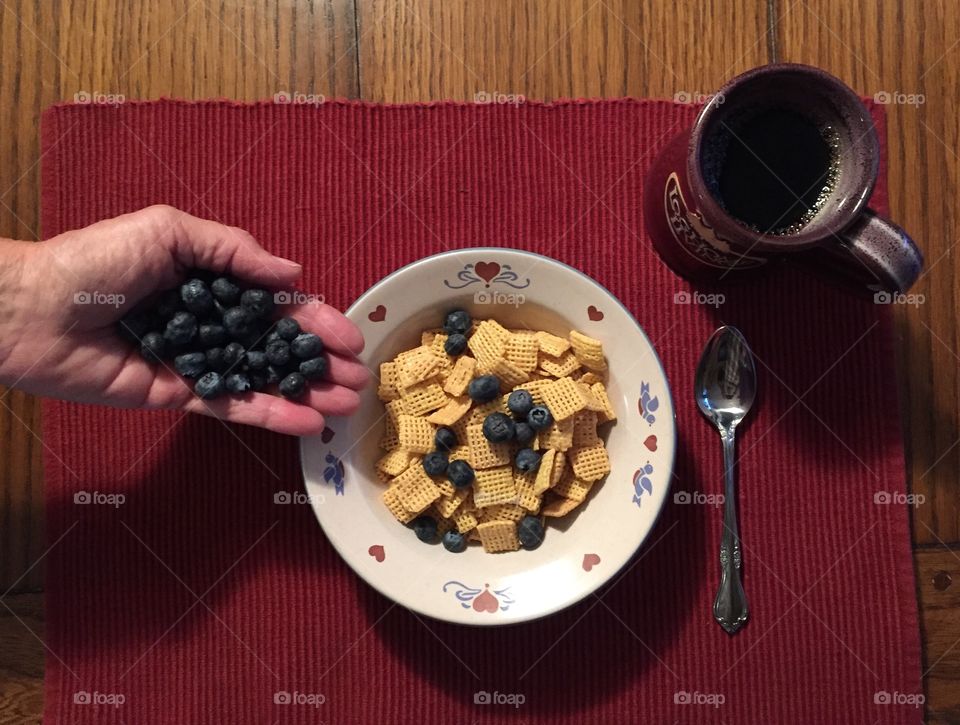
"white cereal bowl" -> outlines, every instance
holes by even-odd
[[[323,435],[301,439],[302,466],[308,497],[325,534],[349,566],[380,593],[411,610],[436,619],[468,625],[498,626],[541,618],[580,601],[614,576],[635,554],[653,528],[667,495],[675,453],[674,411],[666,377],[652,345],[633,317],[611,293],[581,272],[555,260],[527,252],[497,248],[477,248],[444,253],[419,260],[383,278],[359,298],[345,314],[361,328],[367,343],[361,359],[375,373],[381,363],[418,344],[422,329],[439,327],[448,310],[463,307],[477,318],[493,317],[509,328],[544,330],[564,336],[573,328],[602,340],[609,367],[608,393],[619,419],[603,428],[613,472],[592,490],[586,502],[558,524],[549,519],[543,544],[536,550],[489,554],[475,544],[459,555],[419,541],[410,529],[396,521],[379,499],[384,487],[375,476],[384,411],[373,384],[363,392],[360,411],[350,418],[330,419]]]

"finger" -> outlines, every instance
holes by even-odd
[[[364,340],[362,334],[355,324],[334,308],[322,303],[308,303],[282,308],[281,314],[296,318],[304,330],[319,335],[329,349],[349,356],[358,354],[364,349]]]
[[[310,384],[306,394],[298,401],[323,414],[334,416],[344,416],[353,414],[359,408],[360,400],[358,393],[354,390],[330,383]]]
[[[186,266],[231,274],[247,281],[273,287],[289,287],[300,277],[303,268],[298,263],[275,256],[263,248],[248,231],[215,221],[202,219],[169,207],[161,207],[162,211],[157,215],[169,217],[168,238],[171,250],[178,262]]]
[[[236,423],[256,426],[283,434],[302,436],[319,434],[324,429],[324,419],[322,414],[313,407],[296,402],[289,401],[273,395],[257,393],[249,393],[237,396],[223,397],[212,400],[203,400],[194,395],[184,403],[183,409]]]
[[[341,356],[334,353],[328,353],[327,357],[329,365],[327,376],[329,381],[354,390],[361,390],[370,382],[371,373],[366,367],[355,359]]]

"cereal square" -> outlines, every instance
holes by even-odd
[[[584,501],[590,490],[592,483],[581,479],[567,472],[553,488],[554,492],[568,499],[579,501]]]
[[[476,476],[473,486],[473,500],[475,505],[481,508],[502,503],[515,503],[517,494],[511,466],[507,465],[499,467],[476,471]]]
[[[471,405],[471,401],[469,397],[465,396],[461,396],[456,398],[450,398],[445,405],[427,416],[427,420],[431,423],[442,426],[451,426],[467,413]]]
[[[592,396],[588,396],[575,380],[568,378],[560,378],[543,387],[542,392],[545,403],[556,420],[563,420],[586,408]]]
[[[597,412],[589,410],[584,410],[574,415],[573,446],[578,448],[593,446],[599,439],[597,433]]]
[[[538,366],[539,343],[535,333],[526,331],[516,331],[511,333],[507,340],[504,354],[506,359],[527,373],[533,372]]]
[[[440,385],[436,383],[419,383],[405,389],[401,393],[401,398],[407,413],[411,415],[420,416],[444,406],[447,401],[447,397]]]
[[[408,451],[401,449],[395,449],[380,458],[376,465],[377,469],[390,476],[397,476],[408,468],[414,456]]]
[[[575,509],[581,502],[574,499],[568,499],[560,497],[553,497],[542,506],[541,514],[547,517],[561,517],[566,515]]]
[[[497,520],[478,524],[477,531],[485,552],[492,553],[517,550],[519,546],[515,523],[511,521],[501,521]]]
[[[598,442],[591,446],[572,450],[569,457],[573,471],[577,478],[587,481],[596,481],[611,472],[609,457],[602,441]]]
[[[432,451],[434,447],[435,428],[424,418],[401,413],[398,417],[397,425],[399,446],[412,453],[426,454]]]
[[[386,489],[381,496],[384,503],[392,515],[400,522],[406,524],[413,520],[417,514],[409,511],[402,504],[398,491],[398,486],[394,485]]]
[[[400,394],[397,385],[397,376],[395,363],[391,362],[385,362],[380,364],[380,370],[378,390],[378,396],[381,401],[388,402],[397,399]]]
[[[421,466],[414,466],[409,468],[396,478],[394,482],[401,503],[406,510],[415,513],[420,513],[441,496],[440,491]]]
[[[536,333],[540,349],[545,353],[557,357],[570,349],[571,345],[569,341],[561,337],[556,336],[546,332],[542,331]]]
[[[542,448],[553,449],[560,451],[567,451],[573,444],[573,439],[574,421],[572,416],[562,420],[556,420],[549,426],[538,433],[538,438]]]
[[[600,424],[616,420],[616,415],[605,387],[602,382],[597,382],[591,386],[591,391],[594,397],[600,404],[602,410],[598,411],[598,424]]]
[[[485,438],[482,431],[482,423],[469,424],[466,429],[466,438],[470,453],[471,466],[478,471],[507,465],[511,463],[511,450],[508,443],[492,443]]]
[[[570,376],[580,368],[580,363],[572,352],[568,350],[560,356],[556,357],[546,354],[541,354],[539,361],[539,368],[543,371],[557,378]]]
[[[453,396],[461,396],[466,393],[468,386],[474,375],[476,360],[469,356],[463,355],[458,358],[451,371],[444,385],[444,391]]]

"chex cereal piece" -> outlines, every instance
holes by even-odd
[[[489,335],[506,342],[512,332],[493,319],[486,319],[478,322],[474,331]]]
[[[514,503],[516,499],[516,487],[514,483],[511,465],[507,465],[496,468],[476,471],[476,476],[473,486],[473,500],[475,505],[481,508],[502,503]]]
[[[560,481],[553,487],[553,491],[565,498],[577,501],[584,501],[592,486],[592,482],[581,479],[567,472],[562,477]]]
[[[497,325],[504,334],[500,333],[497,329],[490,325],[488,320],[483,320],[477,327],[473,334],[468,340],[468,346],[476,358],[478,365],[491,365],[497,360],[504,356],[508,333],[501,326]]]
[[[444,384],[444,391],[449,394],[455,396],[460,396],[466,393],[468,386],[474,375],[476,363],[475,359],[469,356],[464,355],[458,358]]]
[[[527,510],[516,504],[496,504],[484,508],[481,512],[480,522],[495,521],[505,521],[518,522],[528,514]]]
[[[575,355],[584,367],[596,371],[601,371],[606,369],[606,362],[604,358],[602,344],[599,340],[592,338],[574,330],[570,332],[569,339]]]
[[[471,405],[471,400],[467,395],[448,399],[445,405],[427,416],[427,420],[431,423],[443,426],[451,426],[467,413]]]
[[[481,522],[477,527],[477,532],[485,551],[491,553],[517,550],[519,546],[515,523],[510,521],[498,521]]]
[[[466,440],[464,436],[461,443],[448,452],[448,460],[451,462],[455,460],[463,460],[470,463],[470,449],[465,443]]]
[[[384,417],[384,433],[379,442],[379,447],[387,451],[391,451],[399,447],[399,442],[398,433],[395,419],[388,415]]]
[[[458,490],[445,476],[439,476],[437,477],[431,477],[434,483],[440,491],[442,496],[447,495],[451,495]]]
[[[400,522],[406,524],[413,520],[417,514],[409,511],[402,504],[398,491],[398,485],[393,485],[386,489],[381,496],[384,503],[392,515]]]
[[[549,449],[541,457],[540,465],[537,469],[533,486],[533,490],[535,494],[540,495],[550,488],[551,482],[553,465],[557,454],[557,450]]]
[[[500,396],[487,403],[473,407],[468,417],[471,424],[476,423],[482,423],[489,414],[496,412],[500,412],[509,415],[509,410],[506,403],[506,397]]]
[[[539,474],[539,470],[537,474],[531,472],[525,473],[515,473],[514,478],[517,494],[517,504],[529,512],[535,513],[539,510],[540,504],[540,496],[543,491],[537,491],[536,486],[536,480]]]
[[[397,376],[395,363],[391,362],[385,362],[380,364],[380,370],[378,390],[378,396],[381,401],[386,402],[393,400],[399,397],[399,391],[397,387]]]
[[[558,378],[570,376],[582,367],[580,363],[572,352],[569,350],[560,356],[556,357],[546,354],[541,354],[539,361],[539,366],[540,370]]]
[[[436,383],[420,383],[404,389],[400,394],[407,414],[419,416],[446,405],[447,397],[440,385]]]
[[[378,482],[387,486],[391,485],[393,480],[392,476],[376,468],[374,472],[376,478]]]
[[[581,391],[586,401],[586,409],[596,412],[601,412],[603,409],[603,405],[592,392],[592,387],[578,381],[574,381],[575,383]]]
[[[543,387],[541,391],[545,403],[556,420],[563,420],[586,408],[590,399],[576,382],[570,378],[560,378]]]
[[[596,383],[603,382],[603,378],[595,372],[591,371],[587,371],[578,378],[578,382],[591,386]]]
[[[602,410],[598,411],[598,424],[600,424],[616,420],[616,415],[605,387],[602,382],[597,382],[591,386],[591,391],[595,399],[600,403]]]
[[[434,335],[429,344],[430,349],[439,357],[442,359],[447,358],[446,352],[444,346],[449,334],[443,332],[439,332]]]
[[[574,418],[571,416],[562,420],[556,420],[549,426],[538,433],[538,439],[542,448],[563,451],[569,450],[573,444]]]
[[[511,388],[525,382],[529,379],[529,374],[518,366],[505,358],[498,358],[491,364],[482,367],[478,371],[484,374],[491,374],[496,376],[500,379],[502,387]]]
[[[509,361],[525,372],[532,373],[538,366],[539,343],[535,333],[528,331],[512,331],[506,342],[504,356]]]
[[[428,329],[421,332],[421,346],[427,346],[429,347],[438,333],[442,332],[442,328],[431,328],[433,329]]]
[[[598,442],[591,446],[572,450],[569,456],[573,472],[580,479],[591,482],[601,478],[611,472],[609,457],[602,441]]]
[[[440,491],[421,466],[414,466],[409,468],[397,477],[394,481],[400,501],[406,510],[415,513],[420,513],[441,496]]]
[[[597,412],[590,410],[585,410],[578,413],[573,416],[574,427],[573,434],[573,446],[578,448],[593,446],[599,439],[597,433]]]
[[[461,506],[452,516],[453,520],[456,524],[457,528],[460,533],[465,533],[476,527],[479,522],[473,511],[464,509]]]
[[[550,476],[550,485],[553,486],[559,482],[566,469],[566,455],[562,452],[558,451],[552,462],[552,466]]]
[[[561,497],[557,497],[545,502],[541,510],[542,515],[548,517],[561,517],[566,515],[575,509],[581,502],[573,499],[566,499]]]
[[[450,426],[455,433],[458,439],[461,443],[466,444],[467,438],[467,427],[472,424],[469,415],[464,415],[452,425]]]
[[[398,418],[397,426],[399,443],[400,447],[413,453],[425,454],[431,452],[434,447],[435,428],[424,418],[406,414],[400,414]]]
[[[479,473],[481,469],[491,469],[500,466],[505,466],[511,463],[511,450],[508,443],[492,443],[484,437],[481,422],[466,426],[466,438],[470,453],[471,466]]]
[[[569,341],[563,338],[551,334],[544,331],[539,331],[536,334],[540,349],[545,353],[553,356],[558,357],[571,348],[571,345]]]
[[[468,488],[462,489],[455,489],[453,495],[443,495],[433,504],[443,517],[450,518],[466,499],[469,492]]]
[[[437,524],[437,531],[438,537],[442,537],[445,532],[454,528],[455,526],[454,522],[439,516],[435,516]],[[430,514],[436,513],[431,510]]]
[[[438,355],[428,346],[422,346],[415,349],[414,353],[402,359],[398,356],[396,365],[397,379],[400,388],[406,388],[429,379],[437,372],[442,363],[442,358]]]
[[[408,468],[414,456],[409,452],[403,449],[395,449],[380,458],[376,465],[377,470],[382,472],[390,476],[397,476]]]
[[[519,385],[515,386],[513,390],[520,389],[526,390],[530,393],[535,405],[543,405],[545,402],[543,395],[543,391],[546,386],[552,384],[552,380],[548,379],[540,379],[538,380],[531,380]]]

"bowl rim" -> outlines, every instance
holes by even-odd
[[[581,603],[592,593],[605,586],[618,583],[620,573],[636,562],[660,522],[672,483],[676,461],[677,439],[676,410],[668,376],[656,348],[632,312],[603,284],[579,269],[557,259],[535,252],[507,247],[478,246],[454,249],[418,258],[381,277],[356,298],[346,309],[343,314],[348,317],[364,304],[387,281],[413,268],[435,260],[466,254],[487,252],[499,254],[512,254],[535,259],[539,263],[546,263],[565,268],[599,289],[623,311],[653,353],[653,359],[664,383],[664,391],[670,402],[670,449],[667,458],[669,465],[665,479],[667,490],[657,506],[649,528],[632,553],[619,567],[592,587],[585,589],[583,595],[555,606],[548,606],[531,615],[505,620],[498,618],[470,621],[463,621],[436,616],[423,609],[402,603],[350,563],[350,559],[334,538],[328,535],[314,509],[313,513],[325,537],[352,573],[392,603],[435,621],[473,628],[505,627],[525,624],[549,617]],[[300,466],[305,490],[307,486],[305,447],[315,437],[299,437]]]

